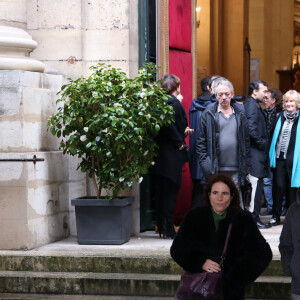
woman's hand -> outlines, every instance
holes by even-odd
[[[217,272],[221,271],[221,268],[219,264],[209,259],[207,259],[203,265],[202,268],[204,270],[211,273],[213,272]]]
[[[187,136],[192,134],[194,131],[195,130],[188,127],[186,127],[184,134]]]

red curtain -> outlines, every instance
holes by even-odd
[[[193,60],[191,52],[191,40],[192,36],[191,25],[191,0],[169,0],[169,66],[170,74],[175,74],[181,79],[181,92],[184,98],[182,104],[188,116],[189,109],[192,102],[193,64]],[[188,162],[183,166],[181,187],[174,212],[175,225],[179,225],[187,212],[190,209],[192,196],[192,183]],[[189,145],[188,137],[186,141]]]

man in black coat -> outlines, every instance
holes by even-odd
[[[266,117],[260,105],[264,100],[268,91],[268,84],[260,80],[251,83],[249,87],[249,97],[244,101],[245,113],[247,117],[250,140],[251,160],[251,167],[249,177],[252,187],[251,203],[248,209],[252,214],[254,220],[260,229],[270,228],[271,225],[262,223],[259,216],[261,208],[261,199],[263,191],[263,178],[269,176],[269,163],[268,150],[269,146],[266,127]]]
[[[282,94],[280,90],[275,88],[271,88],[268,92],[266,97],[265,102],[266,107],[264,111],[266,117],[266,121],[267,137],[270,146],[271,142],[274,128],[275,128],[276,122],[282,109],[281,107],[282,103]],[[273,191],[273,174],[274,173],[270,172],[270,176],[263,179],[264,191],[264,195],[267,208],[265,212],[261,215],[271,215],[273,207],[273,199],[272,195]]]
[[[248,133],[246,117],[235,104],[232,104],[231,100],[234,94],[234,90],[231,82],[225,78],[221,77],[215,80],[214,87],[214,92],[217,98],[218,102],[208,107],[203,113],[200,120],[196,146],[197,155],[204,175],[207,181],[213,175],[221,173],[226,174],[231,177],[239,189],[244,185],[246,177],[250,170],[250,143]],[[243,207],[242,201],[241,206]]]

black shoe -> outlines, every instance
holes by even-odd
[[[267,210],[259,215],[263,216],[272,215],[272,210],[271,209],[267,209]]]
[[[272,224],[271,226],[269,222],[269,224],[265,224],[260,221],[257,221],[256,224],[259,229],[267,229],[272,227]]]
[[[276,226],[280,224],[280,219],[276,218],[277,217],[272,217],[269,222],[270,225],[272,226]]]

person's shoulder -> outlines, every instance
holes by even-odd
[[[194,220],[192,219],[198,220],[202,220],[207,218],[208,216],[210,211],[211,211],[209,206],[199,206],[201,207],[196,207],[192,209],[186,214],[185,218],[187,219]]]
[[[180,103],[178,99],[174,96],[169,94],[168,97],[167,103],[173,105],[177,104],[178,101]]]
[[[286,216],[287,219],[292,217],[296,215],[298,220],[299,217],[300,219],[300,202],[299,204],[296,200],[296,202],[292,203],[288,209]]]
[[[252,105],[256,104],[256,100],[251,96],[250,96],[246,98],[244,102],[244,105],[251,105],[252,103]]]
[[[233,107],[236,114],[244,114],[244,110],[243,105],[236,103],[231,103],[232,108]]]
[[[212,102],[214,103],[210,103],[205,109],[203,113],[207,114],[210,113],[215,113],[217,111],[218,103],[216,102]]]
[[[171,105],[176,112],[178,112],[182,109],[184,110],[183,106],[182,105],[178,99],[174,96],[170,96],[168,99],[167,104]]]
[[[249,97],[245,97],[247,98],[243,101],[245,102],[246,101],[251,101],[255,99],[251,96],[247,96]]]
[[[234,216],[233,221],[235,223],[240,224],[244,223],[242,224],[253,226],[255,224],[253,220],[252,214],[249,211],[241,210]]]

